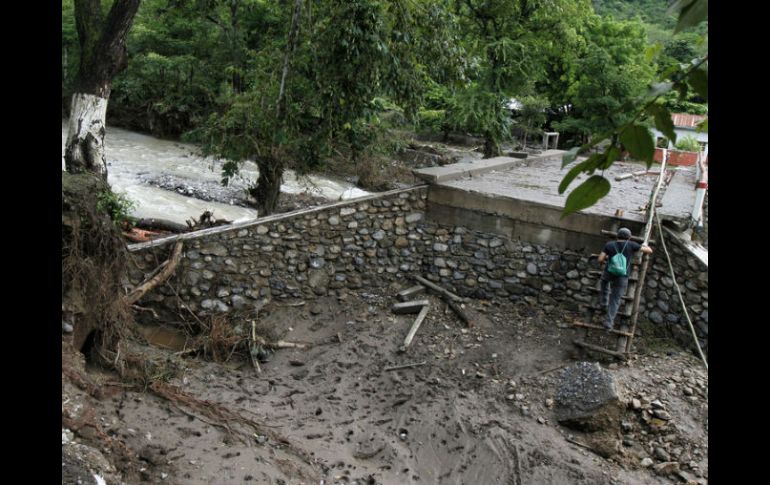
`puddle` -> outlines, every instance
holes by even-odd
[[[166,327],[147,325],[138,325],[138,330],[147,341],[154,346],[170,350],[179,351],[185,350],[188,339],[187,335],[182,331]]]

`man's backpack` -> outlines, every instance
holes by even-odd
[[[623,253],[628,242],[627,240],[622,250],[618,251],[615,255],[611,257],[608,264],[607,271],[611,274],[617,276],[627,276],[627,260]],[[617,249],[617,242],[616,244],[616,251]]]

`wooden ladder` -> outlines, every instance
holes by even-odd
[[[643,288],[649,260],[648,256],[640,251],[635,256],[631,264],[631,273],[625,295],[621,297],[623,302],[616,318],[617,327],[608,332],[602,325],[578,321],[569,323],[582,331],[580,337],[573,342],[578,347],[606,354],[621,359],[627,359],[635,333],[638,316],[638,309]],[[589,321],[593,320],[597,313],[603,318],[607,309],[597,303],[601,289],[601,270],[588,271],[588,275],[595,278],[595,286],[590,289],[596,296],[594,303],[581,305],[591,317]],[[595,331],[599,334],[608,334],[617,336],[617,342],[614,350],[587,341],[590,331]],[[601,235],[615,236],[615,232],[602,230]],[[642,243],[644,239],[632,236],[631,240]],[[599,255],[591,255],[592,258]]]
[[[576,322],[572,324],[582,330],[583,337],[572,342],[578,347],[603,353],[624,360],[628,358],[635,333],[638,319],[640,300],[650,259],[648,255],[639,251],[632,262],[632,272],[626,294],[623,298],[626,303],[618,315],[621,319],[618,331],[613,329],[610,333],[618,335],[615,350],[592,344],[587,342],[588,332],[593,329],[606,333],[606,329],[602,326],[589,323]],[[647,219],[644,231],[644,238],[632,237],[631,240],[642,243],[647,242],[651,247],[655,242],[650,240],[657,203],[657,197],[666,174],[666,166],[668,158],[668,151],[664,151],[664,157],[661,164],[659,176],[656,185],[652,191],[647,206]],[[602,230],[601,234],[615,236],[615,232]],[[601,272],[596,271],[591,273],[600,275],[596,285],[600,285]],[[624,317],[630,317],[630,322],[626,322]],[[593,309],[595,310],[600,305],[595,305]],[[596,287],[600,292],[600,286]],[[599,311],[604,309],[599,307]]]

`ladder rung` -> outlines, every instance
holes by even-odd
[[[625,295],[621,297],[624,300],[633,300],[633,297],[629,295]],[[595,292],[599,292],[600,290],[599,288],[589,287],[588,286],[588,290],[591,291]]]
[[[629,317],[632,315],[633,305],[632,303],[626,303],[619,311],[618,315]],[[580,304],[580,307],[595,311],[604,311],[607,309],[595,304],[588,304],[582,303],[584,304]]]
[[[627,359],[627,354],[620,352],[613,351],[605,348],[590,344],[586,342],[578,340],[573,341],[573,343],[578,346],[584,348],[595,351],[602,352],[620,359],[625,360]]]
[[[605,332],[608,331],[602,326],[580,322],[567,322],[571,325],[583,328],[598,330]],[[613,329],[608,332],[629,337],[633,337],[633,334],[629,332],[625,332],[618,330]]]
[[[603,271],[593,270],[588,271],[588,275],[599,277],[603,274]],[[638,281],[638,271],[634,271],[630,277],[629,276],[629,281]]]

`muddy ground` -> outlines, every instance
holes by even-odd
[[[697,358],[649,336],[638,339],[637,355],[627,363],[600,360],[616,378],[624,402],[629,405],[618,433],[623,453],[607,460],[586,447],[585,437],[554,422],[553,405],[562,365],[598,358],[579,354],[571,342],[577,332],[567,324],[574,316],[506,302],[470,301],[465,307],[475,326],[468,329],[440,299],[430,296],[431,308],[407,352],[398,352],[416,315],[393,315],[389,309],[400,286],[378,291],[351,293],[342,299],[328,298],[293,306],[272,302],[259,313],[259,329],[273,338],[310,344],[307,349],[280,349],[269,355],[258,375],[250,362],[235,354],[227,363],[216,363],[146,345],[139,347],[149,360],[165,360],[176,372],[155,376],[195,399],[239,413],[259,426],[249,427],[230,419],[224,426],[199,409],[136,387],[124,388],[114,374],[88,366],[87,376],[101,386],[96,398],[68,382],[63,384],[63,414],[72,422],[90,421],[95,425],[62,430],[63,483],[105,483],[234,484],[514,484],[621,484],[708,483],[708,378]],[[671,420],[649,420],[645,410],[651,405],[665,409]],[[415,367],[389,371],[386,367],[425,362]],[[65,352],[64,360],[79,356]]]

